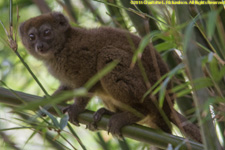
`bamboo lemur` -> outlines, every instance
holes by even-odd
[[[58,12],[54,12],[31,18],[20,25],[20,34],[24,45],[31,54],[38,59],[44,62],[51,74],[60,81],[61,85],[56,93],[65,90],[72,90],[83,86],[86,82],[106,65],[114,60],[119,60],[118,65],[109,73],[102,78],[90,91],[94,93],[101,98],[107,109],[103,108],[97,111],[94,116],[96,122],[100,120],[101,116],[105,113],[114,112],[109,121],[109,131],[113,134],[119,135],[121,128],[127,125],[135,123],[140,121],[154,128],[159,128],[167,133],[171,133],[171,129],[163,118],[155,104],[157,96],[147,97],[143,101],[142,98],[148,88],[138,65],[130,66],[134,52],[140,43],[141,38],[124,30],[107,27],[103,27],[92,29],[75,28],[70,26],[65,16]],[[141,59],[145,71],[150,84],[148,85],[153,85],[158,81],[160,77],[164,75],[169,71],[167,66],[155,49],[150,43],[144,50]],[[83,112],[89,100],[88,98],[76,98],[74,104],[65,109],[68,113],[72,122],[79,124],[77,118],[79,113]],[[181,122],[187,121],[183,116],[177,113],[172,113],[174,109],[169,106],[170,102],[173,106],[173,98],[167,93],[167,97],[164,101],[162,109],[168,118],[177,125],[179,124],[175,119],[175,114]],[[201,138],[198,127],[190,123],[186,123],[182,128],[190,137],[200,142]],[[124,107],[126,105],[142,114],[145,118],[138,116]],[[171,89],[171,83],[169,83],[167,89]]]

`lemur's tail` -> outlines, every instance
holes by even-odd
[[[172,113],[171,122],[173,123],[181,129],[181,132],[184,132],[185,136],[190,137],[192,139],[196,140],[198,142],[202,143],[202,140],[199,127],[196,125],[192,123],[188,120],[185,117],[175,110]]]

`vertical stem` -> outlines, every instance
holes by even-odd
[[[9,17],[10,27],[13,26],[13,13],[12,6],[13,0],[10,0],[9,13]]]
[[[13,9],[12,8],[13,0],[10,0],[9,13],[9,24],[10,22],[9,30],[10,32],[9,33],[12,40],[13,40]]]
[[[33,2],[34,3],[35,3],[41,12],[43,15],[43,13],[47,13],[51,12],[51,9],[50,8],[44,0],[32,0]]]
[[[72,6],[71,0],[64,0],[66,6],[67,6],[66,10],[70,16],[70,18],[74,21],[72,22],[78,23],[78,18],[75,12],[74,11],[73,4]]]
[[[32,71],[27,64],[23,59],[18,52],[19,51],[15,51],[16,55],[18,56],[20,60],[26,68],[36,82],[44,93],[46,95],[44,96],[49,96],[48,92],[47,92],[41,83]]]
[[[114,24],[115,24],[115,26],[120,28],[127,29],[128,29],[128,28],[124,19],[123,15],[121,13],[120,8],[111,6],[106,4],[107,5],[105,5],[107,9],[109,12]],[[118,1],[112,0],[105,0],[105,1],[113,4],[118,5]]]
[[[87,0],[82,0],[82,4],[83,3],[85,7],[89,8],[92,13],[98,20],[102,25],[106,24],[104,20],[101,16],[102,15],[99,15],[98,11],[97,13],[97,8],[96,8],[92,5],[91,1]]]
[[[205,88],[197,90],[193,90],[193,96],[196,107],[196,112],[200,126],[204,148],[206,150],[222,150],[222,148],[217,137],[217,136],[213,122],[212,117],[211,119],[210,106],[208,105],[206,106],[207,103],[210,97],[208,92],[206,88]],[[199,50],[199,49],[194,41],[196,41],[196,34],[193,26],[195,22],[197,19],[191,22],[186,29],[184,35],[186,35],[185,39],[184,37],[184,49],[185,59],[190,76],[190,80],[192,84],[193,88],[196,85],[192,82],[195,80],[204,77],[204,74],[202,70],[201,57]]]
[[[13,0],[10,0],[9,7],[9,24],[10,22],[9,31],[10,31],[8,36],[9,40],[8,38],[10,46],[18,57],[19,57],[20,60],[26,68],[33,78],[37,83],[45,94],[46,96],[50,96],[49,95],[40,82],[34,74],[29,67],[25,62],[18,52],[17,49],[17,45],[16,41],[13,40],[13,10],[12,8]]]

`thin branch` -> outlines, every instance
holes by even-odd
[[[127,11],[132,12],[144,18],[150,18],[160,23],[161,23],[166,26],[171,27],[171,26],[164,22],[151,16],[151,15],[137,11],[133,9],[124,7],[122,6],[116,5],[112,3],[110,3],[100,0],[92,0],[94,1],[106,4],[107,5],[108,5],[122,9],[126,10]]]
[[[78,19],[74,11],[73,12],[73,8],[71,2],[68,0],[64,0],[65,2],[64,4],[62,1],[58,0],[56,0],[59,5],[61,5],[68,15],[71,21],[72,21],[77,24],[79,22],[77,21]]]
[[[76,23],[78,23],[78,19],[75,12],[74,13],[72,2],[71,4],[71,0],[64,0],[66,7],[66,9],[65,9],[69,15],[72,20]]]
[[[186,139],[159,131],[154,129],[149,128],[139,125],[135,124],[133,125],[127,126],[122,129],[122,132],[125,137],[131,138],[138,141],[143,142],[157,146],[161,148],[167,148],[168,144],[171,144],[174,148],[182,143],[184,143],[184,144],[179,148],[183,150],[187,150],[190,143],[190,145],[192,150],[202,150],[203,148],[204,147],[200,144],[190,140],[188,142]],[[13,92],[15,92],[17,96],[16,96],[9,90],[0,87],[0,102],[14,107],[18,107],[18,106],[23,103],[18,99],[17,95],[18,96],[21,97],[24,101],[31,102],[36,100],[41,99],[41,97],[24,93],[16,91]],[[87,110],[84,113],[80,114],[78,119],[80,123],[87,125],[91,122],[93,121],[93,114],[94,112]],[[103,117],[99,123],[97,124],[99,129],[107,131],[107,125],[109,120],[109,116],[103,116]],[[58,114],[52,110],[50,112],[54,114],[54,116]],[[188,146],[185,144],[186,143],[188,143]]]
[[[116,27],[118,27],[124,29],[128,29],[128,28],[125,21],[123,16],[119,8],[108,5],[106,5],[107,9],[108,10],[110,14],[108,14],[111,18]],[[116,5],[118,5],[118,1],[112,0],[107,0],[107,1]]]
[[[2,21],[0,19],[0,24],[1,24],[8,38],[9,38],[9,34],[4,25]]]
[[[98,20],[102,25],[106,24],[103,18],[98,14],[97,9],[98,8],[95,8],[89,0],[82,0],[82,1],[86,8],[87,6],[88,10],[89,8],[92,13]]]
[[[7,31],[1,20],[0,21],[1,24],[5,31],[5,35],[6,34],[8,39],[8,43],[7,43],[10,47],[15,53],[19,58],[20,60],[23,64],[34,79],[40,87],[47,97],[48,95],[48,94],[46,90],[45,90],[43,86],[40,82],[36,77],[32,71],[20,55],[18,51],[17,52],[18,47],[16,39],[16,35],[17,31],[14,35],[13,32],[13,17],[12,2],[13,4],[12,0],[10,0],[10,4],[9,15],[10,15],[9,20],[10,18],[9,22],[10,24],[9,28],[9,32],[7,32]],[[17,24],[19,19],[19,13],[17,8]],[[14,41],[13,35],[15,36],[15,40]]]
[[[43,15],[44,12],[45,13],[51,12],[51,10],[47,4],[44,0],[32,0],[33,2],[34,3],[35,3]]]

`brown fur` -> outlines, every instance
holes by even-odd
[[[33,18],[21,24],[20,29],[21,38],[23,43],[31,54],[38,59],[43,61],[51,74],[61,82],[61,86],[59,91],[63,90],[74,89],[81,87],[93,76],[107,64],[115,60],[119,60],[119,64],[109,73],[100,80],[90,91],[93,92],[98,96],[102,98],[103,102],[107,108],[116,113],[111,118],[109,124],[109,131],[114,134],[117,134],[123,126],[137,122],[142,120],[142,117],[136,115],[123,107],[125,104],[134,110],[149,118],[144,122],[155,128],[159,128],[169,133],[172,131],[162,117],[152,99],[146,98],[142,103],[141,100],[144,94],[148,89],[139,68],[137,64],[132,68],[130,68],[132,57],[141,40],[139,37],[126,31],[107,27],[103,27],[92,29],[73,28],[69,24],[66,18],[60,13],[55,12]],[[144,50],[141,60],[146,72],[150,85],[154,85],[160,77],[168,72],[168,68],[160,56],[150,44]],[[89,100],[86,98],[78,98],[72,106],[68,107],[65,111],[68,111],[72,121],[77,122],[77,117],[85,108]],[[171,118],[171,109],[166,99],[163,106],[163,111],[170,120]],[[47,38],[43,36],[46,29],[50,29],[51,33]],[[34,33],[36,38],[32,41],[29,40],[29,34]],[[173,106],[173,101],[170,96],[170,102]],[[170,83],[167,89],[171,88]]]

